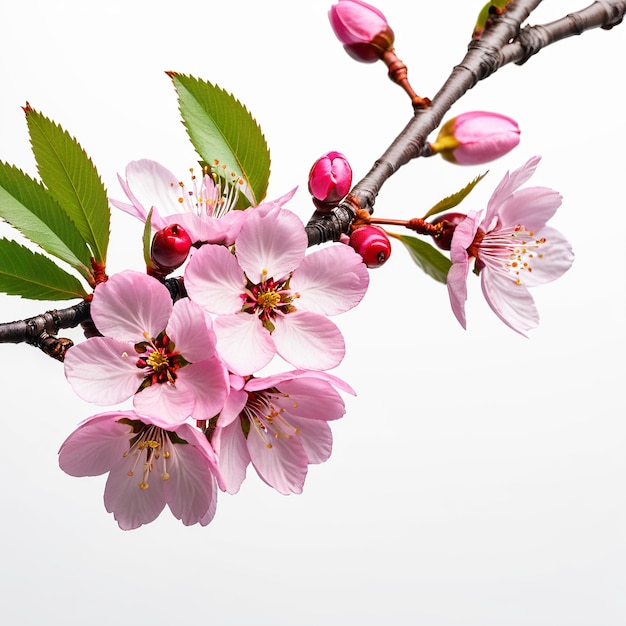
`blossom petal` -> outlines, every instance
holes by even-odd
[[[234,421],[239,415],[246,405],[248,398],[247,393],[241,389],[235,389],[231,388],[230,392],[219,415],[218,426],[225,427]]]
[[[91,307],[92,318],[97,328],[103,335],[123,341],[129,341],[135,343],[145,340],[146,336],[154,338],[165,328],[173,306],[170,295],[166,287],[154,278],[136,271],[127,270],[120,273],[112,275],[107,281],[98,285],[95,290]]]
[[[455,316],[463,328],[466,329],[465,303],[467,299],[467,276],[469,269],[469,263],[467,260],[466,263],[456,263],[451,266],[447,275],[446,282],[451,306]]]
[[[246,283],[244,274],[235,257],[226,247],[218,245],[206,245],[192,255],[185,270],[185,286],[190,298],[208,311],[220,315],[237,312],[241,309],[243,302],[243,294]]]
[[[535,156],[530,159],[522,166],[511,173],[507,172],[494,191],[488,203],[483,223],[480,227],[487,232],[493,227],[492,222],[500,206],[506,199],[511,194],[515,191],[522,185],[529,180],[534,173],[541,158],[540,156]]]
[[[192,363],[209,359],[215,354],[216,337],[212,329],[212,319],[199,305],[187,298],[183,298],[175,303],[172,314],[167,324],[166,333],[174,342],[176,351],[180,353],[186,360]]]
[[[227,371],[219,358],[217,356],[186,366],[178,371],[179,379],[176,384],[183,383],[193,393],[195,404],[192,414],[195,420],[210,419],[220,412],[226,399],[229,388]]]
[[[350,310],[362,300],[369,283],[369,273],[360,255],[349,246],[339,244],[321,249],[306,256],[302,262],[294,272],[290,282],[291,290],[299,295],[295,303],[298,309],[309,311],[326,315],[334,315]]]
[[[209,510],[215,513],[217,500],[217,484],[206,457],[196,446],[189,444],[175,444],[171,446],[171,452],[168,461],[168,478],[162,482],[165,499],[173,515],[185,525],[191,525],[203,521],[203,525],[209,522],[213,515],[208,519],[206,515]],[[183,438],[191,430],[190,426],[185,424],[175,433]]]
[[[502,227],[514,227],[522,224],[527,230],[536,232],[544,228],[546,223],[555,213],[561,204],[562,198],[558,192],[549,188],[541,187],[528,187],[517,191],[506,199],[500,206],[498,212],[499,222]]]
[[[574,254],[570,243],[558,230],[547,227],[535,235],[546,241],[541,245],[532,260],[532,271],[524,273],[522,281],[526,286],[530,287],[550,282],[562,276],[571,266],[574,260]]]
[[[219,218],[204,215],[200,216],[190,212],[175,214],[165,219],[165,221],[171,224],[178,223],[186,230],[193,243],[199,242],[211,244],[222,244],[228,246],[233,244],[247,216],[245,211],[237,210],[233,210]]]
[[[107,511],[114,514],[114,517],[121,529],[126,530],[134,529],[151,522],[157,518],[166,505],[161,476],[150,476],[149,488],[140,488],[143,478],[141,470],[134,467],[136,460],[134,455],[129,454],[126,458],[112,467],[106,483],[104,495],[104,503]]]
[[[345,354],[345,345],[343,337],[339,329],[330,319],[318,314],[305,311],[297,311],[284,315],[274,317],[275,330],[272,334],[277,353],[287,361],[296,367],[323,370],[334,368],[341,362]]]
[[[304,375],[280,383],[277,387],[281,394],[287,394],[287,398],[279,398],[275,400],[276,404],[291,416],[307,419],[324,421],[340,419],[345,413],[345,404],[340,395],[331,384],[321,379]]]
[[[273,209],[267,212],[253,210],[242,227],[236,242],[236,250],[238,262],[252,283],[259,283],[270,277],[277,281],[286,278],[303,260],[308,244],[308,240],[304,226],[298,216],[285,209]]]
[[[126,417],[134,417],[134,413],[121,411],[104,413],[92,416],[82,424],[71,434],[67,438],[61,446],[59,452],[59,464],[62,470],[68,474],[76,477],[101,475],[109,471],[114,464],[120,461],[129,447],[129,439],[131,428],[126,424],[120,423],[119,419]]]
[[[304,448],[307,455],[309,464],[318,464],[327,460],[330,456],[332,452],[332,445],[333,441],[331,429],[327,423],[319,420],[311,420],[290,416],[288,421],[300,431],[297,436],[300,440]]]
[[[270,362],[276,352],[274,341],[257,316],[245,313],[218,316],[213,324],[218,340],[217,348],[222,359],[232,372],[245,376],[256,372]]]
[[[297,436],[273,438],[269,441],[259,434],[254,427],[251,427],[247,442],[249,452],[252,463],[261,479],[280,493],[286,495],[293,493],[301,493],[307,473],[308,457],[302,443]]]
[[[250,456],[245,435],[242,430],[240,421],[238,419],[222,427],[218,426],[215,431],[212,442],[218,456],[220,472],[224,482],[224,490],[231,494],[237,493],[246,477],[246,469],[250,462]]]
[[[136,367],[137,355],[130,344],[107,337],[94,337],[72,347],[66,354],[64,362],[65,375],[75,393],[84,400],[100,405],[110,405],[119,403],[129,398],[136,392],[144,377],[141,369]]]
[[[155,424],[167,429],[182,423],[193,414],[195,403],[195,398],[191,390],[180,378],[175,385],[167,383],[154,383],[133,396],[133,405],[137,412],[150,417]]]
[[[498,272],[491,271],[487,266],[481,272],[481,285],[483,293],[489,305],[496,315],[508,326],[525,337],[527,331],[537,326],[540,319],[532,297],[525,285],[515,283],[511,278]]]

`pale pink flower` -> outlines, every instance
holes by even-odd
[[[59,463],[62,470],[73,476],[94,476],[109,473],[104,491],[104,503],[107,511],[113,514],[120,527],[125,530],[133,529],[156,519],[167,504],[174,516],[186,525],[198,523],[205,527],[213,518],[216,510],[219,472],[214,451],[203,434],[188,424],[177,425],[167,430],[151,423],[151,419],[131,411],[112,411],[93,416],[84,421],[64,442],[59,451]]]
[[[246,217],[247,211],[233,210],[238,198],[238,192],[246,195],[246,187],[244,183],[224,184],[220,178],[205,173],[199,180],[191,170],[191,183],[188,187],[169,170],[157,162],[147,159],[142,159],[128,163],[125,173],[126,179],[118,176],[120,184],[131,204],[110,198],[110,202],[116,207],[145,222],[149,212],[152,208],[151,224],[153,231],[158,231],[173,223],[178,223],[187,231],[193,242],[221,243],[227,245],[231,245]],[[293,196],[295,189],[282,197],[266,203],[271,206],[281,206]]]
[[[208,419],[219,413],[228,392],[227,372],[216,353],[216,342],[211,319],[198,305],[185,298],[173,304],[168,289],[155,278],[133,271],[123,271],[96,287],[91,306],[91,316],[96,327],[103,337],[92,337],[68,350],[64,361],[66,377],[74,390],[82,399],[100,405],[113,405],[132,397],[135,409],[166,426],[180,423],[192,415],[196,419]]]
[[[559,192],[543,187],[531,187],[519,189],[534,173],[540,157],[533,157],[525,165],[504,177],[490,198],[485,212],[471,212],[455,228],[450,251],[452,264],[447,277],[447,284],[453,312],[462,326],[466,328],[465,309],[467,290],[466,282],[471,258],[475,259],[475,272],[480,274],[482,291],[490,307],[506,325],[523,335],[537,325],[539,317],[532,297],[527,288],[549,282],[559,277],[569,269],[574,258],[570,244],[561,233],[546,225],[562,202]]]
[[[217,420],[212,442],[218,456],[220,471],[227,492],[236,494],[245,478],[247,466],[251,463],[262,480],[282,494],[301,493],[309,465],[323,462],[329,458],[332,448],[332,434],[327,422],[342,417],[345,412],[345,405],[337,389],[354,395],[353,390],[339,378],[323,372],[296,370],[262,378],[231,376],[231,392]]]
[[[329,246],[305,256],[308,243],[304,226],[296,215],[286,209],[259,207],[251,211],[235,242],[235,255],[225,246],[207,245],[197,251],[190,260],[185,272],[185,285],[190,298],[217,316],[214,323],[220,355],[232,372],[246,376],[264,367],[277,353],[294,367],[325,370],[339,365],[346,350],[341,332],[326,316],[342,313],[357,305],[365,294],[369,278],[367,269],[361,258],[352,248],[343,245]]]

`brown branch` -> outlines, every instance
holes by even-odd
[[[306,227],[310,246],[338,239],[342,233],[347,234],[359,208],[372,213],[375,199],[384,183],[401,167],[410,161],[427,154],[423,152],[428,135],[438,127],[447,111],[470,89],[508,63],[522,64],[531,56],[550,44],[594,28],[610,29],[621,22],[626,12],[626,0],[599,0],[586,8],[545,26],[526,27],[522,30],[521,25],[542,0],[513,0],[502,15],[494,16],[490,26],[480,38],[472,40],[468,46],[468,52],[460,63],[454,67],[450,75],[432,101],[430,107],[416,110],[411,120],[361,181],[356,184],[351,191],[348,201],[344,201],[328,215],[313,214]]]

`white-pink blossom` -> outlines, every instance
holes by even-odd
[[[188,424],[174,426],[167,430],[153,424],[149,418],[130,411],[114,411],[95,415],[87,419],[68,437],[59,450],[59,463],[62,470],[73,476],[94,476],[108,473],[104,495],[104,503],[107,511],[113,514],[120,527],[125,530],[135,529],[156,519],[167,504],[174,516],[186,525],[196,524],[207,525],[213,518],[216,510],[219,473],[215,454],[203,433]]]
[[[155,278],[133,271],[124,271],[111,277],[96,287],[91,306],[91,316],[96,327],[103,336],[90,338],[68,349],[64,362],[66,377],[74,390],[82,399],[100,405],[114,405],[132,397],[135,409],[164,426],[181,423],[191,416],[197,419],[209,419],[219,412],[228,392],[227,372],[216,352],[216,341],[210,316],[186,297],[173,304],[168,289]]]
[[[334,322],[326,317],[347,311],[357,305],[365,294],[369,279],[368,271],[361,258],[351,247],[343,245],[327,246],[307,255],[307,236],[303,224],[295,214],[285,209],[259,206],[251,210],[235,242],[234,253],[224,246],[206,245],[196,252],[190,260],[185,271],[185,285],[190,298],[216,316],[214,327],[218,340],[219,353],[231,371],[241,375],[254,373],[269,363],[276,353],[297,368],[326,370],[337,366],[344,356],[345,348],[342,334]]]
[[[262,378],[231,376],[231,392],[217,420],[212,443],[218,455],[220,472],[227,492],[236,493],[245,478],[247,466],[251,463],[262,480],[282,494],[301,493],[309,464],[316,464],[327,460],[332,451],[332,436],[328,421],[339,419],[345,412],[345,405],[337,389],[354,395],[353,390],[342,380],[325,372],[296,370]]]
[[[528,287],[549,282],[559,277],[569,269],[574,258],[571,246],[563,235],[546,224],[561,204],[561,195],[552,189],[541,187],[520,188],[534,173],[540,157],[533,157],[519,169],[505,175],[492,195],[484,212],[471,212],[455,228],[450,250],[452,265],[447,276],[447,283],[452,309],[459,322],[466,328],[465,303],[467,296],[467,279],[471,258],[475,259],[475,272],[480,274],[482,291],[490,307],[506,325],[523,335],[538,324],[539,317]]]

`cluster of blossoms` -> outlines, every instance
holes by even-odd
[[[71,348],[65,358],[65,374],[71,386],[82,399],[105,407],[132,400],[132,409],[112,409],[89,418],[62,444],[58,458],[62,469],[75,477],[108,473],[104,502],[122,529],[132,529],[156,519],[167,503],[173,515],[185,524],[209,524],[215,512],[218,491],[237,492],[251,463],[262,480],[283,494],[301,493],[309,465],[322,462],[330,456],[333,439],[327,422],[343,417],[346,408],[339,392],[354,393],[349,385],[326,371],[340,364],[346,350],[341,332],[329,317],[356,307],[366,292],[369,276],[361,257],[351,247],[337,244],[306,255],[308,243],[304,226],[298,217],[283,206],[293,194],[241,211],[230,211],[229,200],[209,175],[189,193],[166,168],[147,160],[129,164],[123,187],[131,203],[112,202],[143,221],[151,208],[156,228],[187,234],[192,245],[183,276],[187,296],[173,302],[169,289],[153,275],[129,270],[115,274],[95,288],[90,316],[99,334]],[[277,354],[294,368],[288,372],[263,376],[259,373]],[[180,213],[180,205],[188,205],[188,212]]]

